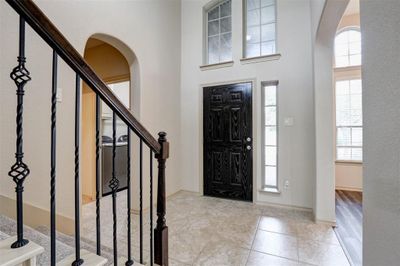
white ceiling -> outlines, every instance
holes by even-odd
[[[350,15],[359,14],[360,10],[359,9],[359,0],[350,0],[348,5],[345,11],[344,15],[347,16],[345,15]]]

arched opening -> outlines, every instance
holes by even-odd
[[[87,40],[84,54],[84,58],[99,76],[125,105],[130,110],[134,105],[134,89],[139,83],[134,78],[138,78],[136,73],[133,78],[132,72],[137,65],[136,59],[133,53],[120,42],[113,38],[105,35],[95,35]],[[82,199],[83,204],[90,203],[96,199],[96,94],[84,83],[82,87],[82,156],[85,163],[82,169]],[[101,187],[100,194],[103,196],[110,194],[110,190],[107,184],[111,175],[112,141],[112,112],[110,108],[101,102],[100,114],[100,173]],[[120,180],[120,189],[124,189],[127,185],[126,180],[127,145],[126,141],[127,137],[127,127],[121,120],[117,119],[117,154],[116,158],[117,174]]]
[[[361,265],[362,243],[353,232],[362,232],[362,216],[359,209],[348,209],[355,206],[355,198],[344,195],[338,196],[337,188],[343,188],[356,190],[358,184],[362,186],[362,129],[361,84],[361,40],[359,32],[360,21],[359,0],[345,0],[341,1],[327,0],[323,10],[315,41],[314,62],[315,109],[316,131],[316,182],[315,217],[317,221],[331,222],[335,226],[335,230],[347,256],[353,265]],[[343,198],[350,201],[353,206],[337,206],[338,203],[344,203]],[[338,229],[342,229],[347,236],[341,237]],[[358,218],[354,220],[346,220],[349,216]],[[349,183],[351,179],[356,182]]]
[[[361,74],[362,56],[362,38],[360,30],[360,17],[359,0],[350,0],[348,5],[338,26],[334,42],[333,88],[334,92],[334,111],[335,161],[335,204],[336,224],[335,231],[352,265],[362,265],[362,218],[363,164],[363,121],[362,98],[362,78]]]

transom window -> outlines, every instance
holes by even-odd
[[[341,32],[336,36],[335,41],[335,63],[336,67],[341,67],[356,66],[361,65],[361,34],[358,29],[350,28],[352,29],[347,29]]]
[[[278,172],[277,168],[278,154],[278,136],[277,132],[278,126],[277,112],[278,114],[277,99],[277,83],[263,83],[262,85],[263,103],[262,107],[263,117],[264,135],[263,141],[264,153],[264,168],[263,189],[278,190]]]
[[[221,1],[218,5],[214,6],[206,11],[207,24],[206,29],[207,63],[212,64],[229,61],[233,60],[232,59],[232,28],[231,5],[231,0],[226,1]]]
[[[354,79],[352,80],[348,80],[336,81],[336,154],[337,160],[346,161],[362,161],[363,130],[362,125],[362,85],[360,79]]]
[[[245,3],[245,35],[245,58],[274,54],[276,53],[276,13],[275,0],[246,0]]]

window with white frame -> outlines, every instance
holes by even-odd
[[[361,65],[361,34],[359,29],[354,28],[350,28],[342,31],[338,33],[335,39],[335,67],[341,67],[356,66]]]
[[[363,130],[362,125],[362,86],[361,79],[354,79],[350,80],[344,80],[336,81],[336,159],[342,161],[362,161]]]
[[[264,154],[263,159],[264,163],[263,176],[263,189],[273,189],[277,190],[278,186],[278,172],[277,168],[278,158],[278,122],[277,115],[278,111],[277,100],[277,83],[262,83],[263,105],[262,103],[263,121],[263,142]]]
[[[245,0],[245,28],[245,37],[244,44],[245,48],[244,55],[247,58],[267,55],[276,54],[276,7],[275,0]]]
[[[222,1],[210,8],[205,11],[206,23],[206,60],[208,64],[212,64],[230,61],[232,60],[232,27],[231,4],[231,0]]]

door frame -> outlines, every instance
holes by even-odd
[[[204,145],[203,126],[204,109],[203,104],[204,98],[203,91],[205,87],[219,86],[223,85],[227,85],[241,83],[251,83],[252,101],[252,142],[253,148],[252,159],[253,157],[252,164],[253,169],[252,174],[252,190],[253,198],[252,202],[254,203],[258,201],[256,192],[258,187],[257,176],[258,171],[257,167],[259,159],[258,139],[258,135],[257,128],[258,122],[256,113],[257,107],[258,109],[256,98],[256,92],[259,87],[257,85],[257,78],[249,78],[247,79],[240,79],[224,81],[206,83],[200,84],[199,89],[199,132],[198,130],[199,138],[199,170],[199,190],[201,195],[204,196]]]

